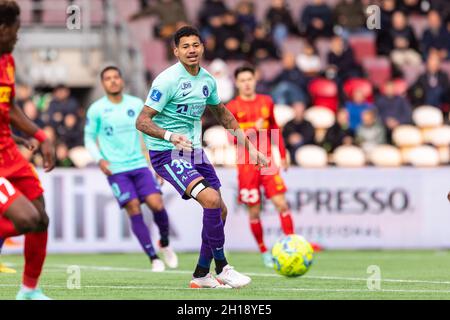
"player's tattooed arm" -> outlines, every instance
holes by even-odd
[[[258,151],[256,147],[252,144],[243,131],[240,127],[238,122],[232,113],[226,107],[223,103],[218,104],[220,105],[210,106],[210,110],[215,117],[218,122],[234,136],[237,138],[237,143],[245,147],[248,151],[250,155],[258,165],[264,167],[268,166],[269,161],[265,155]]]
[[[158,111],[150,107],[144,107],[137,119],[136,124],[136,128],[143,133],[155,138],[161,139],[165,139],[165,137],[167,130],[164,129],[155,124],[152,118],[157,115]],[[172,133],[169,139],[172,144],[179,149],[190,151],[192,150],[192,142],[188,140],[185,136],[178,134]]]
[[[41,129],[29,119],[18,106],[12,103],[10,110],[10,119],[12,126],[31,137],[35,136],[37,132]],[[46,172],[53,170],[55,166],[55,152],[53,144],[49,139],[45,139],[40,146],[43,158],[44,158],[44,168]]]

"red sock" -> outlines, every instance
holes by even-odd
[[[14,237],[20,235],[21,233],[17,231],[13,223],[8,219],[2,216],[0,216],[0,238],[5,239],[10,237]]]
[[[23,285],[29,288],[37,288],[38,280],[41,274],[46,255],[47,240],[48,232],[43,232],[41,233],[29,233],[25,235],[25,246],[24,250],[25,262],[25,267],[23,277]]]
[[[285,235],[295,234],[294,233],[294,229],[292,217],[291,213],[289,210],[279,214],[279,215],[281,222],[282,229]]]
[[[254,219],[256,220],[250,220],[250,224],[251,230],[256,241],[259,247],[261,253],[263,253],[267,252],[267,249],[264,243],[263,236],[263,230],[261,222],[259,219]]]

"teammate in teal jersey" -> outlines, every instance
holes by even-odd
[[[156,272],[165,271],[165,265],[158,257],[152,243],[149,230],[144,221],[140,205],[145,202],[152,212],[160,233],[160,250],[166,263],[169,268],[177,268],[178,260],[176,255],[169,245],[169,219],[162,200],[161,191],[158,183],[148,167],[148,163],[141,150],[140,135],[135,126],[135,121],[143,106],[143,100],[123,93],[124,85],[120,70],[116,67],[111,66],[104,69],[101,74],[101,79],[106,95],[91,105],[87,113],[85,132],[85,145],[103,172],[107,177],[116,198],[121,208],[125,208],[130,218],[133,232],[138,239],[142,247],[152,262],[152,270]]]
[[[209,162],[201,147],[201,117],[207,106],[222,125],[233,132],[238,142],[244,144],[255,164],[262,167],[268,165],[268,159],[255,148],[245,136],[234,117],[219,99],[215,80],[206,70],[200,67],[200,61],[204,52],[204,47],[197,30],[191,27],[183,27],[174,34],[174,54],[180,61],[162,73],[155,79],[144,107],[136,123],[138,130],[142,131],[149,151],[153,167],[158,174],[173,185],[185,200],[194,198],[203,208],[203,219],[202,242],[199,259],[190,284],[190,288],[239,288],[247,285],[252,281],[249,277],[238,272],[228,264],[224,251],[224,224],[228,210],[221,197],[220,190],[221,185],[213,167]],[[216,266],[216,278],[209,271],[213,258]]]

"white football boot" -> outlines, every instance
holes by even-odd
[[[223,269],[221,273],[217,275],[216,279],[221,283],[224,284],[231,286],[233,288],[241,288],[246,286],[251,283],[251,278],[236,271],[232,266],[228,265],[223,268]]]
[[[178,267],[178,258],[176,254],[172,248],[168,246],[169,247],[162,247],[160,248],[160,252],[165,263],[169,268],[174,269]]]
[[[220,282],[216,279],[209,273],[204,277],[200,278],[193,278],[190,282],[190,288],[195,289],[211,288],[216,289],[231,289],[232,287],[228,285],[225,285]]]
[[[156,259],[151,262],[152,268],[152,272],[164,272],[165,270],[165,266],[163,261],[159,259]]]

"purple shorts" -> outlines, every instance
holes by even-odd
[[[108,181],[112,188],[114,196],[115,196],[121,208],[122,208],[133,199],[138,199],[142,204],[147,196],[157,193],[162,193],[159,185],[151,171],[147,168],[141,168],[135,170],[119,173],[108,177]]]
[[[202,149],[197,149],[192,152],[185,152],[177,150],[159,151],[150,151],[150,157],[153,167],[157,174],[173,185],[186,201],[191,198],[184,193],[191,182],[200,177],[202,177],[206,179],[212,188],[219,190],[221,186],[220,181],[214,169],[206,155]]]

